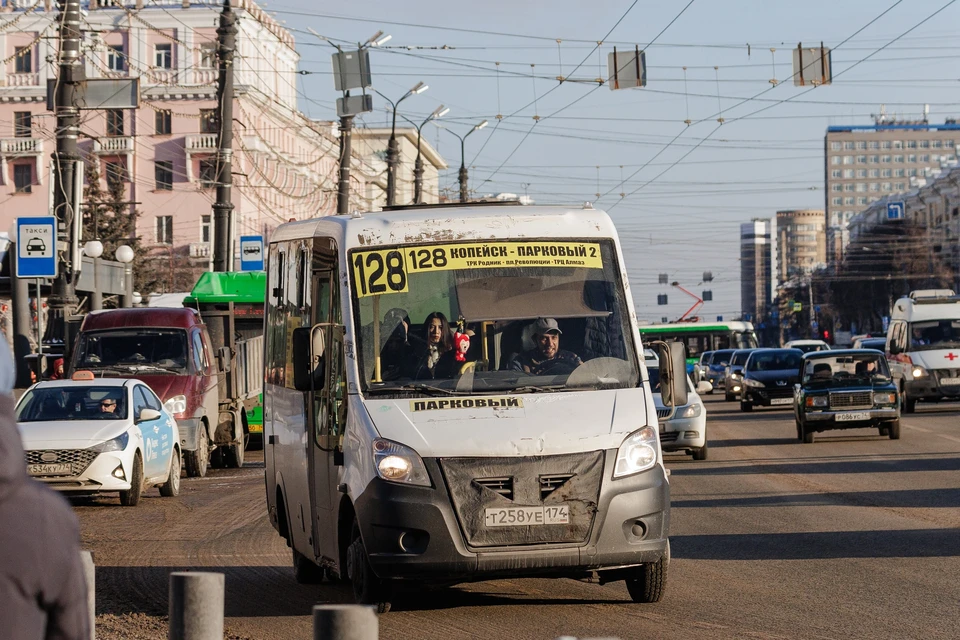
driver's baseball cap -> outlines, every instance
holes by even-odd
[[[550,333],[562,334],[562,332],[559,328],[557,321],[552,318],[539,318],[536,323],[536,332],[538,335],[542,335]]]

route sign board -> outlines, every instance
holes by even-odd
[[[890,220],[904,219],[905,215],[905,206],[903,201],[899,201],[895,202],[887,202],[887,219]]]
[[[16,242],[17,276],[24,278],[55,278],[57,274],[57,247],[56,226],[57,222],[54,216],[17,218],[17,235]]]
[[[240,240],[241,266],[241,271],[260,271],[264,270],[263,244],[263,236],[258,235],[256,236],[241,236]]]

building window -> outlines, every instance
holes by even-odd
[[[14,172],[15,193],[32,193],[31,185],[33,184],[32,165],[30,164],[18,164],[13,166]]]
[[[831,171],[831,177],[835,179],[843,177],[842,176],[842,171],[838,169],[836,169]]]
[[[929,163],[930,161],[930,155],[928,154],[921,154],[919,157],[919,161],[922,163]]]
[[[902,149],[903,145],[902,141],[896,140],[894,140],[892,145],[894,150],[895,149]]]
[[[869,191],[874,192],[878,191],[879,189],[879,184],[877,183],[870,183],[869,187]]]
[[[865,183],[857,183],[856,186],[856,191],[859,192],[866,192],[867,190],[867,184]]]
[[[882,144],[882,149],[891,149],[892,147],[892,142],[890,141],[883,141]]]
[[[943,141],[939,140],[936,140],[932,141],[932,147],[935,148],[942,148],[943,144]]]
[[[867,170],[863,169],[859,169],[861,170],[857,170],[857,178],[866,178],[867,176]]]
[[[918,174],[918,169],[916,168],[909,168],[907,174],[909,176],[917,176]]]
[[[25,46],[23,47],[15,47],[15,73],[32,73],[32,48]]]
[[[16,137],[31,137],[32,133],[32,116],[31,112],[14,112],[14,133]]]
[[[876,178],[879,177],[879,169],[871,169],[870,171],[869,169],[868,177],[872,178]]]
[[[865,155],[858,155],[856,158],[856,163],[859,164],[866,164],[867,158]]]
[[[859,150],[864,150],[868,147],[866,141],[858,141],[856,147]]]
[[[855,143],[852,141],[849,141],[845,142],[844,146],[846,150],[854,150],[855,148]]]
[[[844,204],[849,205],[853,205],[855,202],[855,198],[852,196],[848,196],[844,198]]]
[[[172,161],[155,161],[155,172],[156,190],[173,190],[173,165]]]
[[[884,191],[890,191],[891,189],[891,183],[887,182],[883,182],[881,186],[881,190]]]
[[[842,149],[842,145],[841,142],[837,141],[833,141],[830,145],[830,149],[833,151],[838,151]]]
[[[843,184],[841,184],[836,183],[832,185],[831,190],[835,192],[842,192],[843,188]]]
[[[200,237],[201,243],[210,243],[212,230],[211,219],[211,214],[201,215]]]
[[[879,161],[879,156],[877,155],[871,155],[869,156],[868,157],[868,164],[877,164]]]
[[[890,155],[885,155],[881,156],[881,163],[890,163],[892,158]]]
[[[874,140],[869,142],[869,149],[874,150],[876,150],[880,148],[879,141]]]
[[[923,149],[927,149],[930,148],[930,141],[928,140],[925,140],[921,141],[919,146]]]
[[[904,161],[904,156],[902,155],[895,155],[893,161],[894,159],[894,163],[902,164]]]
[[[205,43],[200,45],[200,55],[199,68],[206,69],[212,69],[217,68],[217,43]]]
[[[848,192],[853,192],[855,188],[855,187],[854,183],[848,183],[844,185],[844,190]]]
[[[881,177],[892,177],[892,169],[883,169],[881,172]]]
[[[837,165],[841,164],[841,160],[840,156],[831,156],[831,165]]]
[[[158,135],[167,135],[171,134],[172,128],[172,114],[171,110],[160,109],[155,112],[155,133]]]
[[[906,143],[906,147],[912,149],[916,149],[919,143],[915,140],[911,140]]]
[[[218,128],[216,110],[214,109],[200,109],[200,133],[218,133]]]
[[[845,155],[844,157],[843,155],[843,164],[847,165],[849,164],[853,164],[853,160],[854,160],[853,156],[849,155]]]
[[[917,161],[917,155],[915,154],[911,154],[907,156],[907,162],[912,163],[916,163]]]
[[[115,182],[124,182],[128,181],[125,167],[122,162],[105,162],[105,172],[108,184]]]
[[[842,205],[843,201],[843,197],[833,197],[831,201],[832,206],[833,205]]]
[[[866,196],[862,196],[857,198],[857,204],[860,205],[866,205],[867,203],[867,198]]]
[[[905,177],[906,175],[906,170],[903,168],[899,168],[895,170],[894,175],[897,177]]]
[[[155,54],[154,67],[164,69],[172,69],[172,44],[157,44],[155,47]]]
[[[168,215],[169,216],[156,216],[156,242],[159,244],[173,244],[173,217]]]
[[[899,182],[895,184],[895,189],[898,191],[903,191],[906,187],[905,183],[901,182]]]
[[[122,45],[108,45],[107,49],[106,64],[108,70],[116,72],[123,72],[125,69],[125,57]]]
[[[200,186],[203,188],[211,188],[216,186],[217,171],[216,160],[213,158],[209,158],[200,160],[199,167],[199,176]]]
[[[850,169],[846,169],[848,170],[843,170],[843,177],[849,179],[854,177],[854,170]]]
[[[107,135],[112,136],[124,136],[124,120],[123,111],[119,109],[108,109],[106,112],[106,117],[107,125],[106,127]]]

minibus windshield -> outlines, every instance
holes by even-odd
[[[530,392],[635,387],[639,381],[634,344],[614,244],[609,240],[521,240],[431,244],[353,250],[349,255],[360,370],[366,392],[373,394],[457,395],[515,391]]]

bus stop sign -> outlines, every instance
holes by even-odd
[[[260,271],[264,270],[263,246],[263,236],[241,236],[240,240],[241,262],[241,271]]]

